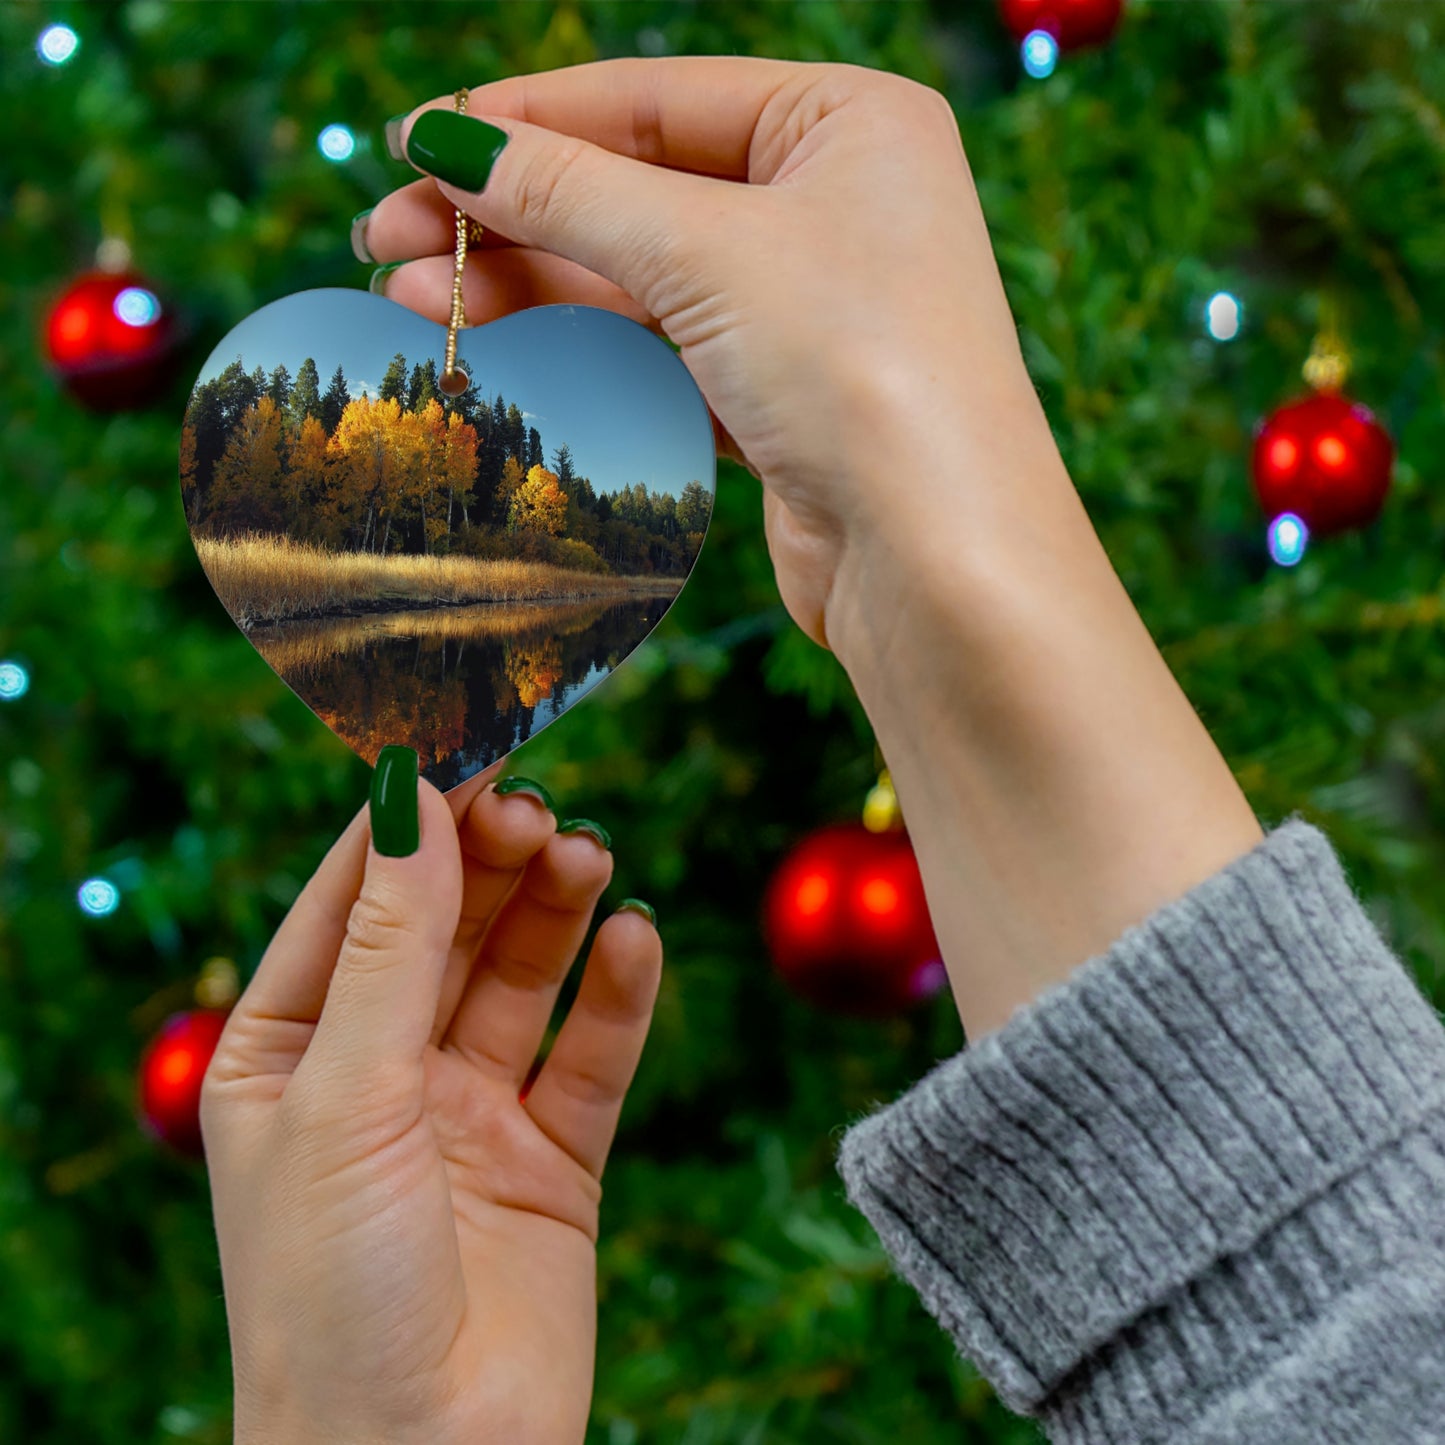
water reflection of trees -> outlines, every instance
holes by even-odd
[[[609,671],[649,633],[674,599],[670,596],[570,604],[486,605],[291,624],[255,631],[250,635],[267,661],[334,731],[371,763],[386,744],[411,745],[418,753],[423,774],[439,787],[452,788],[525,740],[535,730],[537,709],[550,700],[543,724],[565,708],[582,680]]]

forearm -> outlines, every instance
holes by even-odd
[[[828,637],[874,726],[917,854],[936,931],[966,1032],[975,1040],[1146,917],[1255,846],[1264,835],[1229,768],[1165,663],[1102,548],[1036,407],[1023,400],[1016,415],[991,417],[993,434],[1009,441],[981,452],[974,438],[941,438],[924,466],[988,467],[991,485],[985,489],[952,488],[948,496],[967,497],[968,514],[939,515],[951,503],[940,489],[897,499],[897,488],[877,479],[899,506],[845,551],[828,613]]]

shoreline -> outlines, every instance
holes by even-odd
[[[537,604],[579,603],[606,600],[616,603],[631,597],[647,597],[679,593],[687,579],[660,578],[656,586],[616,588],[580,593],[574,591],[521,598],[495,597],[425,599],[401,596],[356,600],[341,606],[318,609],[300,609],[276,618],[256,618],[248,616],[233,619],[243,633],[282,627],[294,622],[313,622],[376,615],[395,614],[487,605],[523,606]],[[665,585],[675,580],[677,587]]]

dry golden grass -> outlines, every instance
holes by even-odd
[[[195,538],[201,565],[229,613],[244,628],[299,616],[321,616],[364,604],[391,603],[397,610],[474,602],[568,600],[641,593],[657,594],[678,591],[684,579],[587,574],[541,563],[473,558],[339,553],[281,536],[255,535],[229,539]]]

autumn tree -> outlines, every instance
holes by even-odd
[[[457,412],[448,417],[444,455],[443,474],[448,493],[445,534],[451,536],[454,528],[454,513],[460,526],[468,524],[467,508],[474,500],[474,484],[477,472],[478,440],[476,429],[464,421]]]
[[[502,469],[501,478],[496,491],[497,515],[504,520],[510,517],[512,501],[516,493],[525,480],[525,474],[519,461],[513,456],[508,455]]]
[[[558,485],[557,475],[539,465],[534,465],[528,472],[525,480],[512,498],[508,516],[509,528],[541,532],[559,537],[563,532],[566,520],[567,500]]]
[[[347,405],[330,440],[328,451],[334,463],[330,474],[325,513],[333,535],[347,545],[365,551],[384,551],[389,546],[391,525],[407,480],[407,467],[398,447],[401,411],[396,402],[367,400],[354,400]]]
[[[234,428],[215,471],[210,501],[210,517],[216,527],[224,531],[278,531],[285,525],[286,501],[283,490],[285,442],[281,414],[269,395],[263,395]]]
[[[328,489],[330,462],[328,452],[329,440],[319,420],[315,416],[307,415],[298,431],[291,431],[287,461],[288,471],[285,489],[289,507],[288,528],[293,534],[313,532],[315,509],[324,504]],[[306,525],[297,526],[303,518]]]
[[[188,421],[182,428],[179,461],[180,484],[187,521],[194,522],[199,500],[196,470],[196,430]]]

